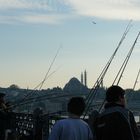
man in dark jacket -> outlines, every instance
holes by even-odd
[[[106,103],[104,107],[104,111],[100,114],[96,122],[96,134],[97,140],[138,140],[139,138],[139,131],[136,125],[132,112],[125,108],[125,100],[124,96],[125,92],[121,87],[117,86],[112,86],[107,90],[106,95]]]
[[[10,126],[10,115],[8,114],[8,110],[6,104],[5,103],[5,99],[4,101],[5,94],[1,92],[0,93],[0,140],[5,140],[5,133],[6,129],[8,129],[9,124]]]

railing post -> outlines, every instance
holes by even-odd
[[[46,114],[42,116],[43,126],[43,140],[48,140],[50,129],[49,116],[49,114]]]
[[[41,118],[41,117],[43,113],[43,112],[40,108],[36,108],[33,113],[34,123],[34,131],[33,136],[34,134],[33,138],[34,136],[34,140],[43,140],[43,123],[41,122],[43,122]]]

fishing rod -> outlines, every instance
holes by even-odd
[[[18,108],[21,104],[22,106],[22,102],[24,105],[27,99],[29,102],[29,99],[32,103],[35,99],[36,98],[38,97],[34,97],[32,98],[26,98],[26,100],[24,99],[23,101],[23,99],[19,101],[18,100],[18,104],[17,102],[10,107],[13,108],[14,108],[18,106]],[[57,71],[54,71],[48,75],[47,79],[56,72]],[[33,93],[40,91],[38,90],[33,91],[35,90],[28,92],[33,95]],[[42,97],[42,96],[41,95],[41,97]]]
[[[116,78],[115,76],[115,80],[114,80],[112,85],[114,85],[118,77],[118,80],[116,84],[117,85],[118,85],[121,79],[125,69],[127,65],[131,55],[136,44],[139,36],[140,34],[140,32],[139,32],[134,42],[127,55],[122,65],[121,66],[120,70],[119,68],[119,73],[118,71]],[[105,103],[105,100],[104,100],[99,109],[99,113],[101,111]],[[119,75],[120,75],[120,76],[119,77]]]
[[[97,88],[100,83],[101,83],[100,79],[104,79],[103,78],[109,66],[117,51],[125,38],[125,37],[129,31],[130,29],[130,27],[132,20],[130,20],[128,25],[127,26],[125,31],[117,47],[115,51],[111,57],[109,61],[103,70],[101,74],[97,80],[95,84],[96,85],[92,88],[95,89],[94,87],[95,87]],[[46,77],[52,66],[59,51],[58,49],[57,53],[54,58],[52,63],[51,64],[49,69],[45,76],[45,77],[42,82],[38,85],[36,87],[37,89],[40,85],[40,90],[42,86],[46,79]],[[28,94],[25,98],[28,96],[29,96]],[[90,96],[89,97],[90,99]]]
[[[126,36],[131,27],[131,24],[132,20],[130,20],[126,28],[124,33],[123,34],[121,39],[117,46],[117,47],[114,52],[113,55],[112,55],[107,63],[99,76],[92,89],[95,89],[93,88],[100,85],[100,81],[101,83],[103,79],[108,69],[108,68],[110,65],[118,50]],[[89,93],[86,99],[87,100],[89,98],[91,97],[89,97],[90,95]]]
[[[140,73],[140,68],[138,72],[138,73],[133,86],[132,91],[131,91],[126,94],[130,94],[130,96],[127,100],[127,104],[129,101],[130,100],[131,100],[133,95],[130,93],[135,90],[136,84],[137,84]]]
[[[46,74],[43,80],[30,92],[21,100],[15,105],[12,106],[14,107],[18,106],[19,103],[24,102],[24,101],[35,93],[37,88],[39,88],[40,91],[44,83],[52,74],[56,72],[57,71],[55,71],[50,74],[49,73],[54,63],[59,52],[62,47],[59,47],[52,61]],[[34,90],[35,90],[35,91],[34,92]]]
[[[135,82],[133,86],[133,90],[134,90],[138,81],[138,80],[140,73],[140,69],[139,69]]]
[[[127,56],[126,57],[126,58],[123,63],[116,77],[115,76],[115,80],[114,80],[112,85],[114,85],[118,77],[119,77],[119,78],[116,84],[117,85],[118,85],[121,79],[125,69],[129,60],[135,46],[137,42],[138,38],[140,34],[140,32],[139,32],[132,46],[129,51]],[[121,76],[119,76],[119,75],[120,75]]]
[[[42,87],[47,78],[48,75],[54,63],[59,52],[61,48],[62,47],[59,47],[53,60],[44,78],[42,82],[41,83],[39,90],[41,90]]]
[[[54,95],[52,92],[51,94],[47,95],[38,96],[36,102],[39,102],[45,100],[49,100],[58,99],[66,97],[69,97],[71,95],[69,94],[62,95],[62,94],[55,96]],[[34,103],[33,102],[36,98],[37,97],[33,97],[31,98],[30,98],[26,100],[25,101],[20,103],[21,104],[18,104],[18,107],[21,106],[28,104]],[[14,107],[17,106],[17,105],[14,105]],[[75,96],[77,96],[76,94]],[[55,93],[55,92],[54,91],[54,93]],[[53,96],[53,97],[52,98],[52,96]]]
[[[117,52],[125,38],[131,27],[131,24],[132,20],[130,20],[121,38],[121,39],[118,44],[117,47],[107,63],[103,69],[101,73],[97,79],[97,80],[94,85],[92,89],[90,91],[86,98],[86,107],[83,117],[84,115],[84,119],[88,111],[90,106],[92,103],[92,102],[96,95],[97,90],[99,89],[100,85],[102,82],[105,75],[106,74],[109,67]]]
[[[61,48],[62,47],[59,47],[52,61],[46,74],[44,78],[35,88],[36,90],[39,86],[39,89],[40,91],[44,83],[47,79],[50,71],[54,63],[59,52]],[[54,73],[54,72],[53,71],[53,73]],[[51,73],[51,75],[52,75],[52,74]],[[49,75],[49,77],[50,77],[50,76]]]
[[[44,78],[40,85],[39,92],[41,89],[46,80],[48,79],[48,75],[55,61],[57,56],[58,55],[59,51],[61,49],[61,47],[59,47],[54,58]],[[33,103],[36,101],[37,97],[33,100]],[[33,106],[31,108],[32,108]],[[32,104],[33,105],[33,104]]]
[[[131,20],[128,25],[119,43],[114,53],[107,64],[103,70],[101,74],[97,80],[95,84],[95,86],[97,90],[98,88],[98,87],[101,83],[103,79],[103,77],[104,77],[106,72],[107,72],[108,67],[110,66],[111,62],[115,55],[120,46],[125,38],[127,34],[130,29],[130,27],[132,20]],[[40,84],[44,83],[44,81],[45,77],[43,80],[38,86],[40,86]],[[95,90],[94,86],[93,89],[90,91],[94,90],[95,92],[94,88]],[[51,67],[51,66],[50,65],[50,67]]]

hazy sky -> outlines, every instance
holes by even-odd
[[[42,88],[51,88],[57,86],[63,87],[72,77],[76,77],[80,80],[81,72],[87,71],[87,81],[88,87],[92,87],[101,72],[102,69],[105,65],[116,48],[119,41],[130,19],[133,19],[133,25],[114,59],[104,80],[104,85],[109,86],[111,85],[118,71],[137,35],[140,30],[140,0],[63,0],[0,0],[0,87],[8,87],[12,84],[16,84],[23,88],[33,88],[41,82],[45,76],[54,58],[59,47],[61,48],[50,70],[49,74],[51,74],[45,82]],[[140,59],[140,37],[135,47],[120,84],[125,88],[132,88],[134,84],[140,65],[139,61]],[[140,82],[138,82],[136,88],[140,88]],[[93,25],[92,21],[97,22]]]

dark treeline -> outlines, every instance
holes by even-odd
[[[28,89],[23,89],[16,85],[14,85],[14,84],[6,88],[0,88],[0,92],[4,92],[6,94],[5,98],[7,102],[11,102],[12,104],[20,103],[22,103],[24,98],[25,105],[19,110],[25,110],[23,109],[29,107],[30,109],[31,105],[35,107],[39,106],[45,109],[46,109],[46,106],[49,106],[49,109],[55,110],[54,108],[61,106],[59,109],[61,108],[65,110],[66,108],[67,100],[72,96],[80,96],[78,95],[84,96],[86,97],[91,89],[84,85],[76,78],[72,78],[64,87],[64,88],[59,87],[55,87],[51,89],[50,88],[38,90]],[[138,105],[140,100],[140,90],[138,90],[126,89],[126,99],[129,107],[134,108],[137,104],[137,108],[140,108]],[[103,87],[100,87],[95,99],[93,102],[100,100],[104,100],[105,94],[107,87]],[[53,106],[52,108],[52,104],[53,102]],[[39,100],[34,100],[37,99]]]

